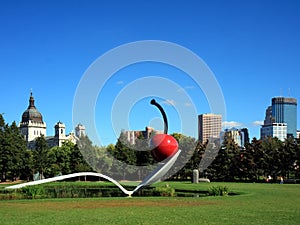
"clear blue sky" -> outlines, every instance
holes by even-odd
[[[250,1],[161,1],[103,1],[91,0],[27,1],[1,0],[0,5],[0,48],[1,102],[0,113],[4,113],[4,117],[7,123],[20,122],[23,111],[27,108],[30,92],[32,88],[38,110],[42,113],[47,126],[47,135],[53,135],[55,123],[60,120],[66,124],[68,133],[72,131],[72,109],[74,96],[80,80],[87,69],[95,60],[109,50],[126,43],[143,40],[161,40],[176,43],[191,50],[204,60],[215,76],[223,92],[227,112],[224,121],[236,126],[249,128],[250,137],[259,137],[260,126],[254,124],[264,119],[266,107],[271,104],[271,98],[279,95],[296,97],[300,101],[300,2],[296,0],[282,1],[276,0]],[[96,106],[96,125],[102,137],[103,145],[117,140],[112,131],[109,118],[101,118],[102,112],[110,112],[113,101],[120,91],[125,88],[133,81],[144,76],[159,76],[170,79],[174,76],[196,105],[197,114],[209,113],[210,109],[202,92],[194,86],[190,80],[179,71],[168,66],[148,63],[125,68],[109,80],[100,96]],[[128,111],[128,125],[132,129],[144,129],[148,124],[161,127],[160,115],[149,104],[149,99],[142,99]],[[180,117],[174,108],[164,103],[169,118],[170,132],[180,132],[180,126],[176,124]],[[300,129],[299,113],[298,109],[298,129]],[[171,99],[176,106],[176,99]],[[136,96],[140,93],[137,89]]]

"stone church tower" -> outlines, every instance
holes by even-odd
[[[43,120],[42,114],[36,109],[34,102],[34,98],[31,91],[29,101],[29,105],[22,115],[22,119],[19,126],[21,131],[21,133],[24,137],[29,147],[30,143],[34,141],[34,139],[42,135],[46,136],[46,124]]]
[[[53,139],[55,143],[54,142],[54,146],[59,146],[61,147],[63,142],[67,140],[67,138],[65,134],[65,124],[59,121],[54,127],[55,129],[55,135]]]
[[[78,124],[75,128],[75,136],[79,138],[85,136],[86,135],[85,132],[85,126],[81,125],[83,124]]]

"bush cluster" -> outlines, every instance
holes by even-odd
[[[214,186],[210,187],[208,191],[210,196],[227,196],[229,192],[229,188],[226,186]]]
[[[164,186],[156,187],[154,190],[154,195],[165,196],[171,197],[175,196],[175,189],[171,187],[167,184]]]

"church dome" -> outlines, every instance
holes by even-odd
[[[22,119],[21,123],[28,123],[30,121],[39,122],[43,123],[43,119],[41,114],[36,108],[34,104],[34,98],[31,92],[30,96],[28,109],[24,111],[24,113],[22,115]]]

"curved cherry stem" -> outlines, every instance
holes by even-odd
[[[156,102],[155,99],[152,99],[150,103],[153,105],[155,105],[160,111],[163,117],[164,123],[164,134],[167,134],[168,132],[168,124],[167,117],[165,112],[161,106],[161,105]]]

